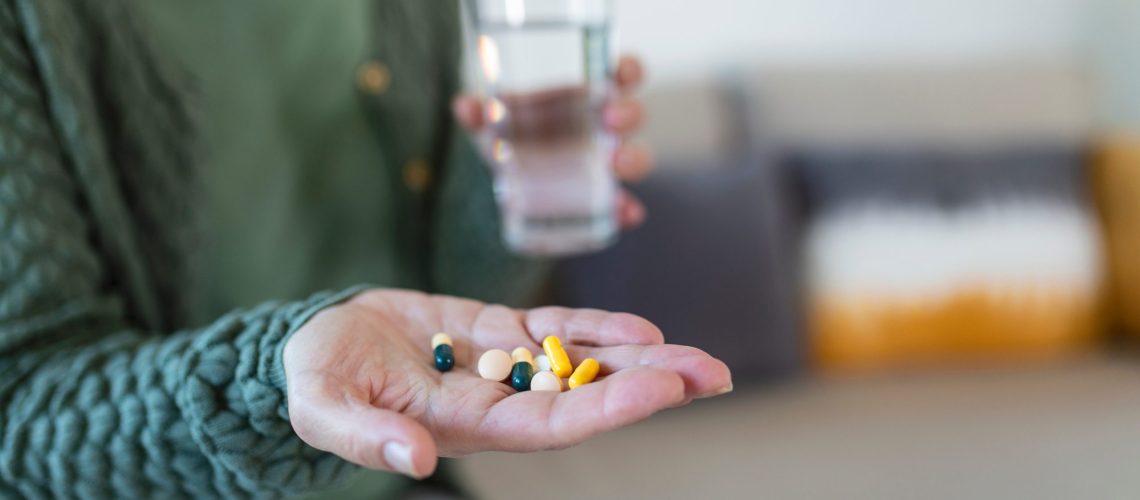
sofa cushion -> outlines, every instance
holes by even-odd
[[[687,168],[665,168],[634,189],[648,207],[649,218],[644,226],[623,235],[618,245],[598,255],[572,259],[559,265],[554,286],[558,302],[575,307],[592,307],[631,312],[649,318],[663,329],[667,342],[694,345],[728,362],[738,383],[790,372],[801,365],[802,354],[794,245],[795,229],[777,171],[760,160],[741,160],[730,166]]]

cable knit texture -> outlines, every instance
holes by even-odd
[[[52,1],[0,0],[0,434],[0,498],[74,498],[272,497],[332,483],[352,468],[345,461],[307,446],[292,433],[287,417],[280,351],[285,339],[314,313],[356,292],[322,293],[300,302],[268,304],[228,315],[203,328],[164,333],[179,320],[177,293],[182,217],[186,217],[186,121],[160,74],[131,33],[130,18],[107,2],[81,2],[89,11]],[[85,65],[84,52],[98,53],[99,71]]]

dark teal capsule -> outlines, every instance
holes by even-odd
[[[529,390],[531,380],[534,374],[534,368],[529,362],[521,361],[514,364],[511,373],[511,386],[518,391],[525,391]]]
[[[434,350],[434,361],[436,369],[442,372],[446,372],[452,369],[455,363],[455,359],[452,346],[445,344],[439,344]]]

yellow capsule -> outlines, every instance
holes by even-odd
[[[591,358],[587,358],[580,363],[569,378],[568,384],[571,390],[589,383],[593,381],[599,372],[600,366],[596,360]]]
[[[525,347],[518,347],[512,351],[511,355],[514,362],[516,363],[525,361],[530,364],[532,368],[536,366],[535,360],[531,352]]]
[[[434,334],[431,340],[431,346],[433,350],[437,347],[442,344],[453,346],[453,342],[449,335],[443,332]]]
[[[559,339],[554,336],[547,336],[543,341],[543,349],[550,362],[552,372],[560,378],[567,378],[573,371],[573,367],[566,352],[565,352]]]

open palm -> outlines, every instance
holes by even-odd
[[[396,290],[373,290],[319,313],[289,339],[284,351],[290,419],[297,434],[309,444],[370,468],[392,470],[420,478],[433,472],[438,456],[456,456],[491,450],[524,452],[567,447],[602,432],[638,421],[660,410],[732,390],[728,367],[696,348],[664,344],[661,332],[647,321],[632,315],[551,307],[524,311],[462,299]],[[506,384],[484,380],[473,370],[479,356],[488,349],[510,350],[521,345],[540,353],[540,340],[551,334],[561,338],[574,364],[590,356],[601,363],[600,380],[569,392],[517,392]],[[456,367],[445,374],[433,369],[430,336],[441,331],[453,336]]]

